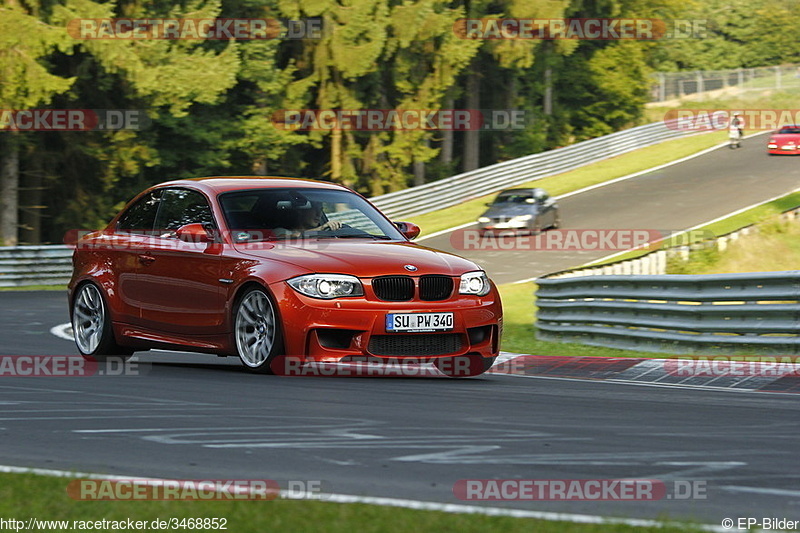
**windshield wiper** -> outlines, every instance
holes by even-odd
[[[358,238],[378,240],[395,240],[391,237],[386,235],[375,235],[367,233],[359,233],[355,234],[352,233],[348,234],[344,234],[340,235],[334,234],[318,234],[313,237],[320,238],[328,239],[337,238],[345,239],[352,238]]]

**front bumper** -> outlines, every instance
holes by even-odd
[[[485,297],[458,295],[443,301],[421,301],[391,302],[377,300],[370,296],[324,300],[307,297],[296,292],[283,281],[269,286],[276,299],[283,326],[285,354],[309,361],[338,361],[356,358],[431,361],[441,358],[469,354],[489,358],[497,356],[502,332],[502,306],[495,288]],[[391,333],[386,331],[386,314],[398,312],[453,312],[453,329],[445,332]]]
[[[794,147],[782,146],[780,147],[776,146],[774,147],[770,145],[768,148],[768,153],[775,155],[796,155],[800,154],[800,146],[792,146]]]
[[[478,227],[480,231],[526,231],[530,229],[529,221],[508,221],[504,222],[496,221],[492,221],[484,223],[479,223]]]

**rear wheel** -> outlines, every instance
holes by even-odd
[[[245,367],[250,371],[257,373],[272,374],[270,364],[282,351],[282,337],[275,308],[270,298],[261,288],[253,287],[243,294],[235,310],[235,320],[234,331],[238,355]]]
[[[114,337],[111,318],[104,298],[100,290],[94,283],[86,282],[77,289],[72,306],[72,323],[73,333],[77,348],[84,357],[102,362],[113,356],[119,358],[125,359],[132,354],[132,350],[118,345]]]

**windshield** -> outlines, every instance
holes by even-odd
[[[522,191],[521,192],[509,193],[499,195],[494,201],[493,205],[505,204],[522,203],[533,201],[534,197],[532,192]]]
[[[360,196],[347,191],[323,189],[256,189],[223,193],[219,198],[223,214],[236,242],[246,242],[258,240],[281,240],[295,238],[353,238],[399,240],[406,240],[396,227],[385,219],[379,212]]]
[[[785,134],[800,134],[800,126],[785,126],[780,129],[778,133]]]

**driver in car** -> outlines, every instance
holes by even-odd
[[[342,226],[342,222],[329,220],[323,223],[323,212],[321,204],[312,201],[310,208],[297,208],[291,211],[291,229],[278,227],[273,230],[274,234],[278,237],[300,237],[307,232],[328,230],[333,231],[340,229]]]

